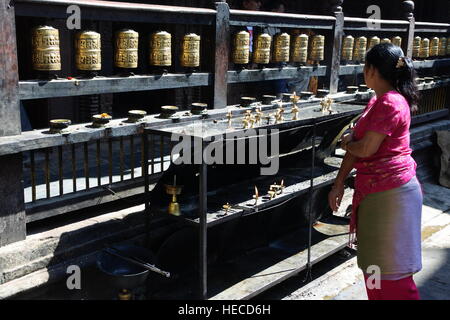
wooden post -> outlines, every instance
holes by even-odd
[[[402,6],[404,17],[406,19],[409,21],[408,34],[408,36],[406,46],[406,56],[410,58],[412,58],[413,50],[413,45],[415,29],[414,5],[414,2],[409,0],[410,1],[403,1]]]
[[[230,25],[229,21],[230,15],[230,10],[228,4],[225,2],[216,2],[216,11],[217,9],[216,17],[215,40],[215,58],[214,81],[214,108],[225,108],[227,105],[227,75],[229,59],[230,35]]]
[[[333,45],[328,47],[332,50],[331,55],[331,61],[329,70],[327,70],[327,79],[329,79],[329,86],[330,94],[334,94],[338,92],[339,78],[340,65],[342,46],[342,40],[344,32],[343,30],[344,26],[344,15],[342,9],[343,0],[328,0],[329,4],[326,8],[328,14],[334,14],[336,18],[332,42],[330,41],[326,42]]]
[[[0,114],[1,123],[0,128],[0,137],[21,134],[20,105],[18,87],[18,68],[16,38],[14,7],[10,4],[10,0],[0,0]],[[25,239],[26,234],[25,219],[24,198],[22,180],[22,154],[19,153],[0,157],[0,246]]]

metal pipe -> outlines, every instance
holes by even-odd
[[[84,142],[84,168],[85,176],[86,190],[89,190],[90,186],[89,185],[89,160],[88,143],[86,142]]]
[[[31,180],[32,197],[32,201],[36,201],[36,181],[35,162],[35,152],[36,151],[32,150],[30,152],[30,162]]]

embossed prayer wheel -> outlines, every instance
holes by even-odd
[[[83,71],[96,71],[101,70],[101,37],[99,33],[92,31],[83,31],[76,34],[75,39],[75,51],[76,49],[75,57],[76,69]]]
[[[195,68],[200,66],[200,36],[193,33],[191,33],[184,36],[182,45],[181,64],[183,67],[190,68]]]
[[[275,36],[274,45],[274,62],[279,63],[285,63],[289,62],[290,54],[290,35],[287,33],[282,33]]]
[[[367,47],[367,38],[362,36],[363,37],[358,37],[355,42],[354,52],[353,55],[353,60],[359,62],[364,62],[365,60],[366,53]]]
[[[257,35],[255,43],[254,54],[253,62],[259,64],[268,64],[270,61],[270,53],[272,38],[269,34],[265,33]]]
[[[392,44],[397,46],[400,47],[402,46],[402,38],[400,36],[396,36],[392,38],[391,41]]]
[[[343,42],[342,55],[342,60],[347,61],[348,61],[352,60],[353,56],[354,44],[354,37],[350,35],[345,37],[344,38]]]
[[[446,54],[449,55],[450,55],[450,37],[448,37],[447,40],[447,47]]]
[[[33,69],[37,71],[57,71],[61,70],[61,62],[59,40],[59,30],[50,26],[39,26],[34,28],[32,34],[32,59]]]
[[[152,33],[150,37],[150,49],[149,64],[152,66],[163,67],[167,67],[172,65],[172,39],[171,34],[165,31],[157,31],[159,32]]]
[[[437,57],[439,54],[439,42],[440,42],[438,37],[434,37],[431,39],[430,46],[430,56],[433,57]]]
[[[443,57],[446,56],[447,50],[447,38],[443,37],[440,38],[439,47],[439,56]]]
[[[389,38],[385,38],[381,40],[382,45],[384,43],[391,43],[391,40]]]
[[[381,41],[379,37],[375,36],[373,36],[372,38],[371,36],[369,43],[368,50],[375,46],[376,45],[380,44]]]
[[[416,36],[413,41],[413,51],[412,56],[413,54],[413,58],[419,58],[420,56],[421,40],[422,40],[421,37],[417,36]]]
[[[234,45],[232,55],[232,59],[233,63],[241,65],[244,65],[249,63],[250,55],[250,36],[249,32],[245,31],[240,31],[235,35],[234,40]]]
[[[430,40],[427,38],[423,38],[421,42],[420,53],[420,58],[428,58],[430,55]]]
[[[317,62],[318,61],[322,61],[325,59],[324,58],[325,36],[321,35],[316,35],[312,37],[311,45],[310,58],[310,59]]]
[[[117,32],[115,42],[115,66],[119,68],[128,69],[132,69],[137,68],[138,64],[138,39],[139,35],[136,31],[128,29],[124,29]]]
[[[306,64],[307,63],[308,53],[308,45],[309,39],[308,35],[304,34],[303,34],[296,36],[294,40],[294,46],[292,58],[293,62],[302,64]]]

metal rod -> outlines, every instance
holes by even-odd
[[[58,146],[58,159],[59,177],[59,194],[62,196],[64,194],[63,189],[63,165],[62,146]]]
[[[154,139],[154,135],[150,135],[150,141],[151,141],[149,146],[150,150],[151,168],[151,174],[154,174],[155,156],[155,152],[154,147],[155,149]]]
[[[74,144],[72,144],[71,148],[72,166],[72,172],[73,188],[73,192],[76,192],[77,190],[77,180],[76,161],[76,145]]]
[[[35,201],[36,199],[36,183],[35,156],[35,152],[36,151],[32,150],[30,152],[30,161],[31,179],[31,183],[32,197],[32,201]]]
[[[120,137],[120,141],[119,139],[120,145],[120,181],[123,181],[124,179],[124,148],[123,137]]]
[[[135,166],[135,162],[134,145],[134,137],[132,134],[130,137],[130,161],[131,175],[131,179],[134,179],[135,175],[134,176]]]
[[[144,166],[144,157],[145,159],[144,152],[144,135],[141,135],[141,168],[145,167]],[[141,175],[144,176],[144,172],[142,171],[141,170]]]
[[[100,140],[97,140],[96,143],[97,152],[96,153],[97,171],[97,186],[100,186],[101,184],[101,172],[100,155],[100,150],[101,152],[100,145]]]
[[[108,170],[109,180],[109,184],[111,184],[113,183],[112,178],[113,169],[112,167],[113,163],[112,148],[112,138],[108,139]]]
[[[146,130],[145,129],[142,136],[143,138],[143,145],[144,155],[142,171],[144,177],[144,181],[145,207],[145,213],[146,217],[145,221],[146,231],[146,242],[149,247],[150,243],[150,218],[151,220],[150,211],[149,200],[150,192],[149,187],[148,164],[148,134]]]
[[[49,160],[49,149],[51,148],[46,148],[45,151],[45,164],[44,162],[45,168],[45,174],[46,192],[46,197],[49,198],[50,198],[50,179]]]
[[[312,268],[311,261],[311,257],[312,235],[313,220],[312,209],[312,205],[314,181],[315,161],[315,151],[316,129],[316,121],[314,118],[313,123],[312,149],[311,167],[310,176],[310,188],[308,198],[309,196],[308,203],[309,203],[308,210],[309,221],[308,240],[308,248],[307,271],[307,279],[312,279],[311,268]]]
[[[165,171],[163,170],[164,158],[164,137],[162,136],[160,136],[160,155],[161,159],[160,164],[160,172],[161,172]]]
[[[203,160],[200,166],[199,183],[199,213],[200,223],[199,230],[200,234],[199,238],[200,264],[199,272],[200,286],[200,298],[206,300],[207,298],[207,165]],[[203,152],[203,143],[202,141],[202,154]]]
[[[86,142],[84,142],[84,170],[85,174],[86,190],[89,190],[90,186],[89,185],[89,160],[88,143]]]
[[[104,249],[104,252],[115,256],[134,264],[146,269],[157,273],[165,276],[166,277],[170,277],[170,273],[162,270],[136,257],[132,256],[125,256],[121,254],[119,254],[117,249],[107,248],[108,249]]]

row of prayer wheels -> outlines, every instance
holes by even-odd
[[[381,39],[375,35],[368,40],[366,37],[362,36],[355,39],[353,36],[350,35],[343,38],[342,53],[341,57],[343,61],[365,62],[365,58],[367,51],[376,45],[383,43],[391,43],[400,47],[402,46],[402,38],[398,36],[391,38],[385,38]]]
[[[413,58],[425,59],[431,57],[444,57],[450,55],[450,37],[434,37],[430,39],[428,38],[422,38],[418,36],[414,38],[413,45]]]
[[[245,65],[251,62],[258,64],[265,65],[271,63],[285,63],[292,62],[302,64],[306,64],[309,59],[315,62],[324,60],[325,37],[322,35],[317,35],[310,37],[306,34],[302,34],[291,37],[288,33],[279,33],[272,38],[268,33],[263,33],[256,35],[254,42],[253,55],[251,58],[250,41],[250,34],[246,31],[241,31],[234,35],[232,58],[233,63],[240,65]]]
[[[61,64],[59,38],[59,30],[49,26],[40,26],[33,29],[32,44],[32,53],[33,69],[39,71],[56,71],[61,70]],[[76,34],[75,41],[75,57],[76,69],[84,71],[96,71],[101,70],[101,35],[94,31],[83,31]],[[139,33],[133,30],[127,29],[116,32],[115,37],[115,46],[114,63],[117,68],[133,69],[138,67],[138,59]],[[151,66],[164,67],[172,66],[172,38],[170,33],[163,31],[154,32],[150,37],[150,48],[149,63]],[[200,35],[191,33],[184,36],[182,42],[182,51],[180,59],[182,67],[194,68],[200,66]]]

